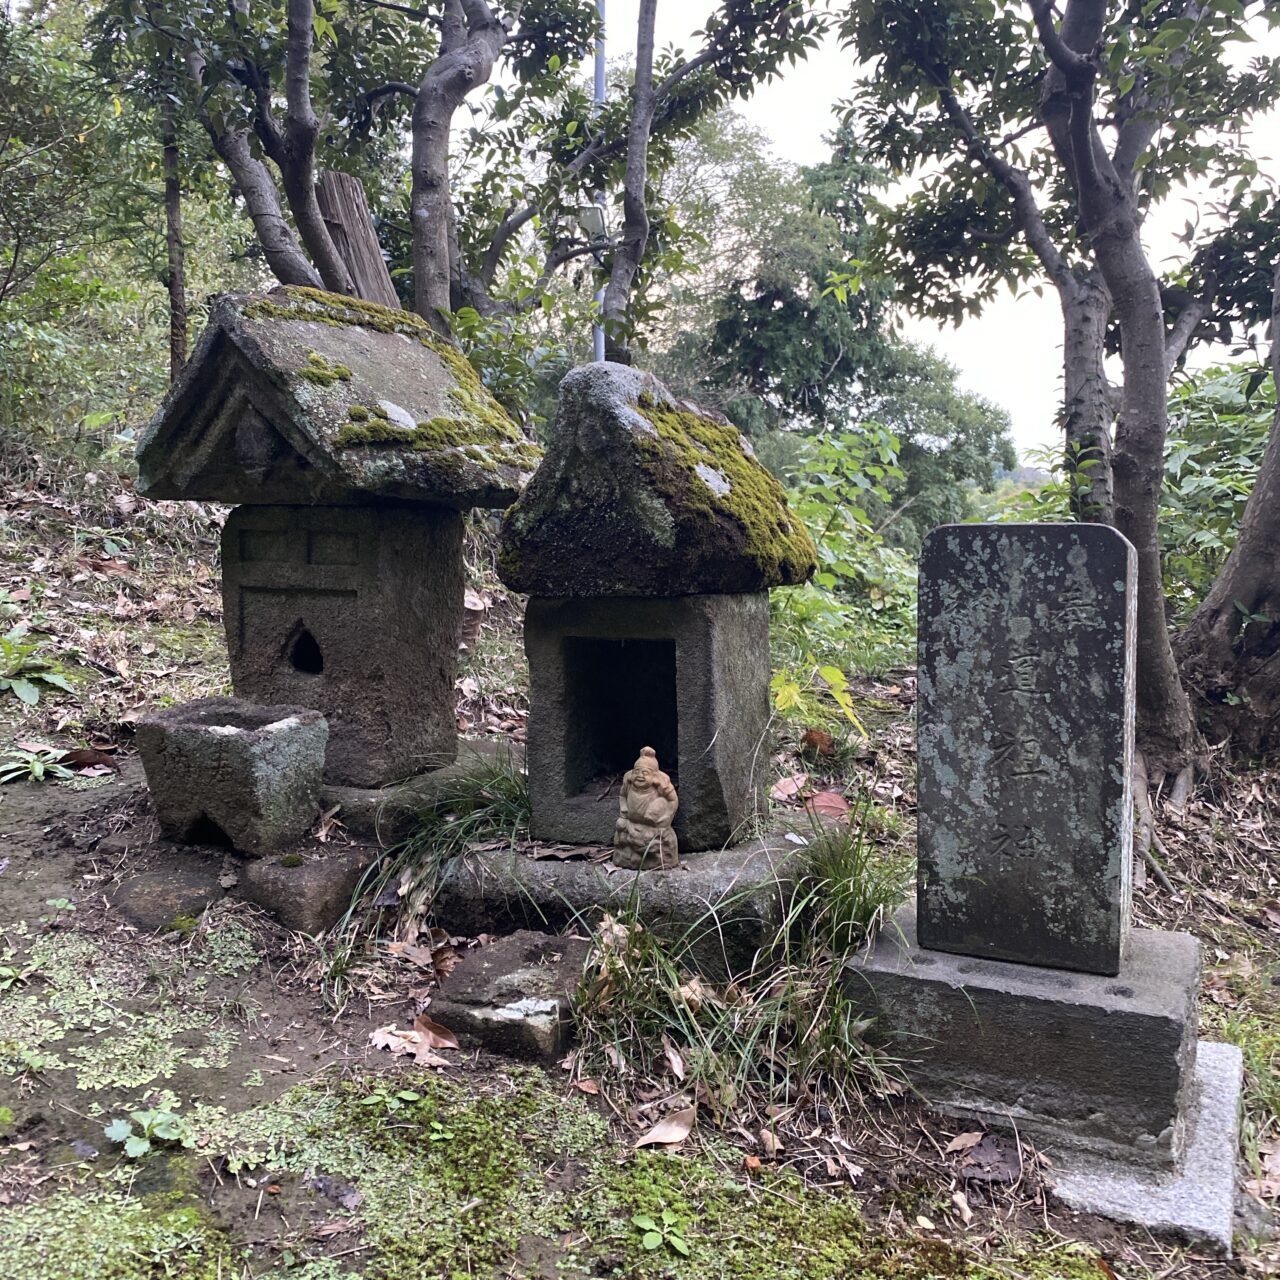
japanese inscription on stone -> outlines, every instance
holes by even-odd
[[[1134,645],[1136,562],[1133,547],[1116,531],[1096,524],[943,526],[928,536],[921,555],[919,603],[919,940],[924,947],[967,955],[1106,974],[1117,974],[1126,945],[1130,910]]]

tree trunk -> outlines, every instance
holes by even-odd
[[[1111,297],[1097,267],[1082,275],[1073,273],[1071,286],[1059,292],[1064,322],[1064,401],[1065,459],[1072,513],[1077,520],[1114,524],[1114,489],[1111,430],[1114,418],[1105,371],[1105,331],[1111,312]]]
[[[169,302],[169,341],[171,381],[176,379],[186,363],[188,348],[188,315],[185,287],[185,246],[183,242],[180,167],[180,159],[177,134],[176,108],[167,96],[161,110],[161,130],[167,259],[164,281],[167,289]]]
[[[653,80],[654,34],[657,0],[640,0],[632,116],[629,127],[624,182],[624,222],[619,244],[615,251],[602,308],[602,320],[605,333],[607,359],[629,364],[631,360],[627,317],[634,280],[644,257],[649,231],[646,188],[648,173],[647,154],[656,102]]]
[[[441,332],[448,334],[451,291],[449,144],[452,117],[471,89],[488,82],[497,56],[506,41],[506,31],[482,0],[446,0],[440,54],[423,75],[412,117],[411,188],[411,220],[416,312]]]
[[[354,176],[336,171],[323,171],[317,186],[317,199],[330,236],[346,264],[352,279],[356,295],[362,299],[392,308],[399,308],[400,304],[373,226],[361,181]]]
[[[1268,444],[1234,546],[1210,591],[1174,645],[1185,681],[1202,699],[1202,716],[1214,741],[1228,740],[1235,751],[1248,756],[1280,751],[1280,397]],[[1271,322],[1271,361],[1273,378],[1280,387],[1280,269],[1275,272]]]
[[[229,129],[221,133],[211,132],[215,148],[229,169],[248,210],[268,265],[282,284],[323,287],[323,282],[301,248],[284,215],[275,183],[265,165],[253,155],[247,134],[238,129]]]
[[[1164,314],[1157,280],[1141,242],[1140,212],[1131,175],[1118,169],[1104,146],[1094,118],[1095,58],[1108,9],[1103,0],[1067,0],[1060,31],[1054,27],[1053,8],[1046,0],[1033,0],[1032,7],[1043,45],[1053,64],[1045,80],[1041,110],[1077,196],[1080,219],[1120,324],[1124,385],[1113,455],[1115,525],[1136,547],[1138,564],[1136,686],[1136,735],[1152,784],[1158,786],[1164,773],[1188,770],[1202,746],[1173,655],[1165,611],[1157,521],[1167,423],[1167,388]]]

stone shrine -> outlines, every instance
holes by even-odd
[[[790,514],[782,486],[758,461],[737,428],[673,397],[652,375],[605,361],[575,369],[565,378],[546,459],[503,522],[498,571],[509,588],[530,594],[524,627],[531,678],[527,752],[534,838],[605,845],[613,838],[621,780],[646,745],[653,748],[680,795],[674,829],[682,851],[708,850],[732,843],[763,808],[765,734],[769,716],[768,588],[804,582],[815,569],[814,547],[801,523]]]
[[[1130,928],[1135,554],[1121,534],[1094,524],[946,526],[929,534],[921,554],[919,646],[919,868],[917,905],[902,908],[866,954],[846,964],[846,988],[905,1059],[912,1081],[934,1107],[973,1122],[1012,1129],[1050,1154],[1053,1191],[1071,1207],[1149,1226],[1230,1253],[1242,1066],[1237,1048],[1196,1041],[1199,944],[1190,934]]]
[[[224,614],[233,684],[238,697],[264,703],[291,703],[321,710],[330,725],[325,778],[332,784],[374,787],[442,765],[456,756],[454,676],[463,605],[462,512],[473,506],[503,507],[512,501],[541,455],[498,406],[463,355],[415,315],[311,289],[290,287],[262,295],[223,297],[216,302],[201,342],[138,446],[139,492],[151,497],[238,503],[222,534]]]

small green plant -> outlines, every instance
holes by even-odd
[[[682,1233],[684,1229],[678,1217],[672,1210],[664,1208],[657,1219],[645,1214],[634,1215],[631,1220],[632,1224],[641,1234],[641,1247],[649,1252],[664,1246],[684,1257],[690,1257],[690,1248]]]
[[[33,706],[38,703],[42,692],[49,688],[75,693],[74,687],[60,665],[40,652],[43,646],[40,641],[29,639],[27,626],[19,622],[0,638],[0,693],[10,692],[25,704]]]
[[[13,955],[12,950],[7,949],[0,964],[0,992],[11,989],[26,981],[34,970],[30,968],[22,968],[12,963]]]
[[[408,1089],[393,1091],[384,1087],[378,1087],[358,1101],[361,1106],[380,1106],[389,1113],[393,1114],[402,1110],[407,1106],[422,1100],[423,1095],[416,1091]],[[439,1127],[434,1121],[432,1125],[433,1130]],[[431,1141],[438,1140],[432,1133]]]
[[[5,752],[0,758],[0,783],[19,781],[43,782],[49,779],[66,780],[76,777],[75,772],[60,763],[61,753],[46,747],[29,748],[14,747]]]
[[[45,905],[55,912],[64,914],[73,912],[77,909],[75,905],[71,900],[64,898],[52,898],[46,900]]]
[[[110,1141],[123,1144],[125,1157],[137,1159],[151,1152],[153,1143],[163,1143],[190,1148],[196,1146],[196,1137],[188,1120],[171,1109],[177,1103],[170,1096],[161,1100],[169,1105],[131,1111],[128,1118],[117,1118],[104,1128],[104,1134]]]

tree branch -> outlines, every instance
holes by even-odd
[[[1070,289],[1074,283],[1070,267],[1050,236],[1026,174],[1012,165],[995,151],[981,134],[949,83],[944,80],[937,85],[944,110],[952,124],[968,142],[970,151],[1009,192],[1014,202],[1015,214],[1029,245],[1058,289]]]
[[[1170,377],[1189,346],[1200,324],[1211,311],[1218,287],[1217,274],[1210,272],[1206,279],[1204,289],[1180,311],[1166,337],[1165,350],[1165,369],[1166,379]]]
[[[1029,0],[1030,5],[1041,43],[1052,63],[1064,76],[1068,84],[1074,87],[1091,83],[1095,74],[1095,68],[1090,58],[1075,51],[1065,42],[1054,23],[1051,0]]]

